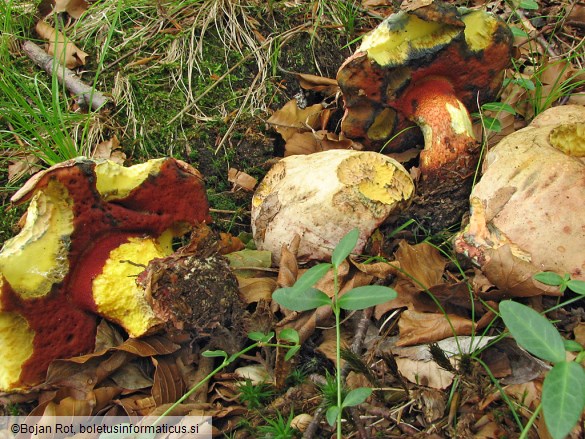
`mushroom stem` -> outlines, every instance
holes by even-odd
[[[423,134],[425,144],[424,149],[421,153],[419,165],[423,180],[436,181],[452,180],[457,178],[464,179],[470,176],[477,163],[477,148],[478,144],[474,136],[469,114],[463,103],[456,97],[454,88],[450,81],[441,77],[428,77],[413,85],[406,93],[401,110],[406,117],[419,125]]]

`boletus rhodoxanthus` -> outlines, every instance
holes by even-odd
[[[512,291],[517,295],[539,295],[543,286],[533,282],[530,275],[543,271],[553,271],[562,275],[566,273],[575,279],[585,280],[585,107],[568,105],[549,109],[535,118],[529,126],[508,136],[486,154],[483,177],[471,192],[471,223],[455,238],[455,250],[468,256],[480,266],[490,281],[503,290]],[[516,284],[508,285],[509,280]]]
[[[19,234],[6,242],[0,253],[0,344],[4,353],[0,356],[0,389],[7,390],[32,386],[42,381],[50,362],[57,358],[66,358],[91,351],[95,346],[96,314],[119,324],[132,336],[144,335],[162,323],[147,301],[144,292],[135,282],[150,260],[171,254],[171,237],[182,235],[195,225],[210,220],[205,190],[200,172],[185,163],[174,159],[159,159],[126,168],[107,161],[76,159],[52,167],[35,175],[12,197],[15,203],[30,202],[24,226]]]
[[[346,182],[339,178],[343,154],[329,150],[301,158],[286,158],[271,170],[253,199],[252,220],[255,240],[259,248],[271,250],[277,259],[282,244],[290,242],[295,232],[301,235],[300,259],[320,259],[327,256],[338,241],[352,227],[360,228],[360,243],[355,251],[360,251],[372,230],[385,221],[387,216],[408,206],[404,201],[412,197],[411,204],[404,216],[417,218],[434,232],[456,224],[468,207],[468,198],[478,160],[479,148],[473,133],[468,108],[477,109],[477,103],[494,99],[502,83],[503,71],[510,61],[512,35],[506,24],[494,15],[481,11],[455,7],[437,1],[417,9],[393,14],[363,38],[361,46],[340,68],[337,77],[346,109],[341,126],[343,134],[372,148],[381,147],[406,128],[419,126],[424,138],[424,147],[419,160],[420,177],[415,195],[410,180],[407,185],[404,169],[393,164],[394,173],[381,174],[373,171],[386,160],[382,154],[356,155],[362,164],[352,167],[352,179]],[[375,183],[381,192],[394,190],[396,176],[400,176],[401,194],[396,205],[375,205],[375,214],[363,219],[362,206],[373,205],[372,199],[355,188],[355,200],[340,202],[337,192],[350,191],[352,183],[362,186]],[[414,135],[398,136],[386,150],[395,151],[416,147]]]

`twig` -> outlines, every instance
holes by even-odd
[[[59,64],[54,67],[54,60],[53,56],[49,55],[37,45],[31,41],[25,41],[22,46],[23,51],[33,62],[47,72],[49,75],[56,74],[58,80],[63,83],[70,92],[79,97],[82,102],[87,106],[95,110],[99,110],[112,102],[100,92],[92,89],[89,85],[86,84],[72,71]]]

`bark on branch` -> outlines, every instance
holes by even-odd
[[[31,60],[50,75],[56,74],[59,81],[65,84],[66,88],[72,93],[77,96],[81,103],[95,110],[101,109],[111,103],[110,99],[100,92],[96,90],[92,91],[92,87],[86,84],[72,71],[59,64],[56,69],[53,66],[54,58],[33,42],[26,40],[23,44],[22,49]]]

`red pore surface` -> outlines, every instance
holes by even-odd
[[[18,201],[26,200],[37,190],[43,187],[52,179],[64,185],[73,201],[74,231],[71,236],[68,256],[69,272],[62,282],[54,285],[49,294],[39,299],[23,300],[13,292],[8,284],[4,283],[0,308],[7,312],[13,311],[22,315],[35,333],[33,354],[25,364],[21,376],[22,385],[32,385],[42,381],[50,362],[57,358],[66,358],[91,351],[95,341],[96,318],[87,312],[96,311],[91,289],[93,278],[99,274],[111,250],[126,242],[129,237],[146,235],[156,237],[169,228],[184,230],[182,225],[193,225],[203,222],[210,222],[208,205],[201,175],[196,170],[185,164],[169,158],[163,164],[159,173],[150,176],[125,198],[108,202],[103,199],[96,189],[95,161],[79,160],[50,169],[35,181],[34,189]]]

